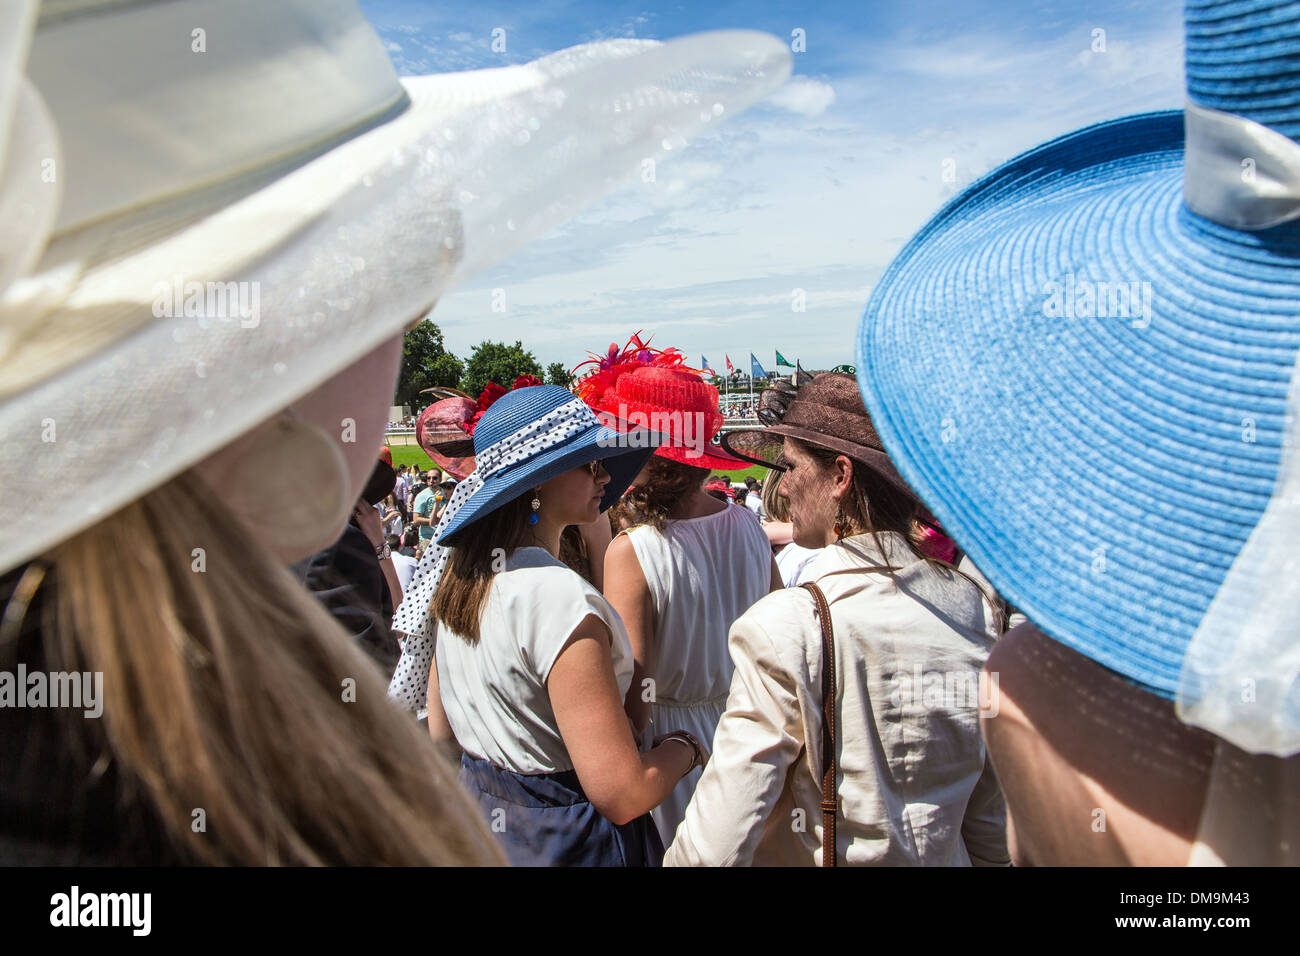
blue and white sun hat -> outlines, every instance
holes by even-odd
[[[560,474],[600,459],[610,476],[601,503],[601,512],[611,507],[631,484],[664,436],[632,425],[621,431],[604,426],[585,402],[560,386],[543,385],[516,389],[499,398],[483,416],[473,432],[475,470],[456,486],[433,536],[435,544],[424,553],[392,621],[394,629],[407,635],[401,659],[390,684],[389,696],[413,713],[424,714],[438,622],[429,610],[449,553],[459,535],[472,532],[474,522]]]
[[[998,589],[1053,638],[1176,703],[1181,717],[1251,752],[1284,755],[1300,751],[1300,633],[1292,615],[1300,600],[1300,473],[1294,446],[1300,316],[1300,2],[1193,0],[1185,5],[1187,108],[1108,121],[1061,137],[1002,164],[951,201],[904,247],[871,294],[857,340],[858,381],[883,441],[904,477]]]

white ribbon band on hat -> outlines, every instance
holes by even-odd
[[[1185,653],[1176,703],[1180,719],[1210,732],[1247,751],[1285,756],[1300,752],[1300,648],[1294,616],[1300,600],[1300,460],[1296,425],[1300,414],[1300,360],[1292,374],[1282,457],[1273,493],[1264,514],[1233,563]],[[1300,219],[1300,144],[1280,133],[1247,118],[1188,102],[1185,111],[1184,201],[1191,211],[1231,229],[1257,231]]]
[[[402,654],[389,687],[388,696],[419,717],[426,716],[427,689],[434,653],[437,623],[430,611],[430,605],[444,569],[449,548],[437,545],[438,539],[463,505],[490,477],[599,424],[590,407],[580,399],[573,399],[497,442],[476,456],[475,470],[457,486],[441,517],[428,549],[423,555],[401,604],[394,615],[393,628],[407,635],[403,645]]]
[[[1284,757],[1300,752],[1300,628],[1295,620],[1300,601],[1300,361],[1299,357],[1290,384],[1282,458],[1274,491],[1265,512],[1235,560],[1186,651],[1177,698],[1178,716],[1185,722],[1204,729],[1246,751]]]
[[[1189,101],[1185,107],[1185,150],[1183,195],[1186,206],[1202,217],[1233,229],[1255,231],[1269,228],[1300,218],[1300,145],[1280,132],[1241,116],[1197,105]]]

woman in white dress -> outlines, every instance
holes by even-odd
[[[744,468],[746,463],[717,451],[709,442],[721,426],[717,391],[681,365],[680,353],[648,349],[635,337],[627,349],[578,385],[578,393],[599,411],[633,422],[645,421],[666,439],[646,464],[614,513],[624,529],[610,544],[605,561],[605,594],[626,625],[637,666],[626,699],[627,713],[640,733],[651,736],[670,728],[685,728],[707,744],[723,711],[733,669],[726,642],[731,623],[772,588],[781,586],[767,538],[752,512],[717,500],[702,487],[712,470]],[[665,844],[671,841],[700,775],[698,770],[687,775],[651,815]]]
[[[411,705],[427,695],[430,731],[436,741],[455,741],[463,752],[461,781],[475,796],[510,860],[517,865],[657,866],[664,848],[648,815],[682,777],[708,759],[704,747],[687,732],[665,734],[641,753],[622,707],[633,672],[632,650],[619,615],[593,586],[558,558],[564,528],[592,522],[620,495],[654,449],[650,434],[623,435],[601,426],[589,408],[560,386],[535,386],[513,390],[490,407],[474,430],[475,471],[457,487],[434,535],[438,545],[425,555],[394,625],[409,636],[390,693]]]

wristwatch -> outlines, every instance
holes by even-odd
[[[375,548],[376,557],[380,561],[391,558],[391,550],[389,545],[386,540],[381,546]]]

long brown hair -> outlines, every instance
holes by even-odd
[[[879,537],[879,532],[892,532],[901,536],[915,559],[925,559],[920,549],[920,532],[916,522],[918,502],[871,469],[855,459],[853,471],[851,492],[843,500],[843,511],[850,524],[849,533],[871,533],[883,555],[888,553]],[[823,446],[787,437],[784,441],[793,443],[811,457],[822,470],[829,470],[842,453]]]
[[[197,861],[232,864],[499,864],[504,862],[474,804],[457,788],[452,771],[420,726],[388,702],[384,679],[330,614],[223,505],[198,475],[188,471],[52,550],[46,559],[56,595],[42,629],[44,652],[51,669],[103,672],[103,721],[78,721],[82,745],[106,749],[129,789],[153,805],[173,841]],[[193,829],[195,807],[204,809],[206,830]]]
[[[879,534],[890,531],[900,537],[914,560],[922,560],[946,574],[956,573],[974,585],[993,611],[994,624],[1000,634],[1005,628],[1005,616],[999,599],[973,578],[947,562],[925,555],[921,548],[922,534],[919,518],[922,506],[916,499],[905,493],[874,470],[854,460],[851,492],[845,496],[843,511],[850,525],[847,534],[870,533],[882,556],[890,555]],[[787,437],[784,441],[795,443],[825,470],[829,470],[841,453],[820,445]]]
[[[449,550],[446,563],[431,604],[431,612],[443,625],[471,642],[476,642],[480,635],[480,622],[494,575],[503,570],[505,557],[527,541],[533,494],[531,490],[475,521],[472,530],[460,536],[463,540]]]
[[[653,454],[647,462],[645,482],[631,486],[613,508],[616,529],[623,530],[645,523],[661,530],[670,513],[688,496],[702,486],[709,473],[707,468],[693,466]]]

